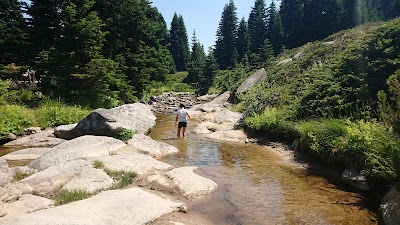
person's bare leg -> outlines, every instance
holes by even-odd
[[[177,131],[177,137],[180,137],[180,134],[181,128],[178,128]]]
[[[186,127],[183,127],[182,129],[183,137],[185,137]]]

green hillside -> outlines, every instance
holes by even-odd
[[[288,50],[266,63],[267,80],[240,97],[241,105],[246,116],[244,123],[245,128],[261,133],[271,139],[283,140],[292,143],[295,148],[312,152],[325,161],[341,165],[359,170],[376,182],[395,183],[399,184],[400,176],[400,148],[398,135],[399,113],[398,108],[400,101],[399,97],[400,57],[400,18],[386,22],[367,24],[354,29],[342,31],[323,40],[307,44],[299,48]]]

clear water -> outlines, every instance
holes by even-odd
[[[150,134],[153,139],[165,142],[175,146],[181,151],[177,154],[165,157],[161,160],[177,167],[186,166],[199,166],[197,173],[213,180],[219,184],[217,191],[201,200],[189,203],[189,207],[191,211],[204,217],[216,224],[255,224],[373,224],[377,224],[377,216],[375,211],[368,208],[369,201],[368,197],[335,185],[319,175],[315,175],[308,170],[285,163],[280,155],[270,148],[254,144],[220,143],[189,132],[195,128],[194,121],[189,121],[186,139],[176,137],[173,116],[160,116],[157,124]],[[328,169],[318,166],[318,174],[329,173]]]

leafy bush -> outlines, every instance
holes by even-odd
[[[28,127],[34,124],[35,120],[34,114],[33,111],[21,106],[13,105],[3,105],[5,106],[0,106],[0,136],[4,136],[9,134],[10,133],[18,134],[22,133],[24,128]]]
[[[135,134],[137,133],[133,130],[129,129],[124,129],[120,132],[119,132],[118,136],[116,138],[123,141],[127,141],[132,138],[134,134]]]
[[[43,128],[48,127],[53,127],[66,124],[70,124],[78,122],[90,113],[90,110],[84,109],[78,106],[69,106],[59,101],[47,100],[49,101],[45,101],[43,105],[35,111],[37,120],[39,126]]]

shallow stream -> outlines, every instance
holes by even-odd
[[[378,224],[376,212],[367,205],[376,205],[370,197],[353,191],[345,186],[338,186],[334,184],[339,182],[328,181],[330,170],[320,165],[310,165],[308,169],[288,163],[274,150],[269,147],[252,144],[224,143],[214,141],[190,132],[196,125],[190,120],[186,138],[176,138],[173,116],[160,116],[156,125],[150,134],[153,139],[165,142],[175,146],[181,151],[177,154],[160,159],[176,167],[187,166],[196,166],[200,168],[195,172],[218,183],[218,190],[204,199],[189,204],[189,210],[218,225],[231,224],[255,225],[260,224],[355,224]]]

